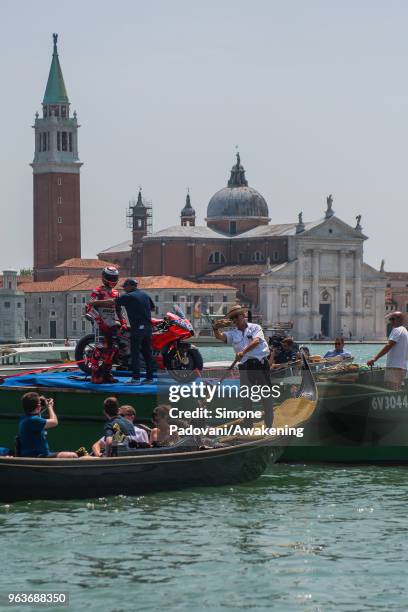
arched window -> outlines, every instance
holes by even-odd
[[[345,306],[346,308],[350,308],[351,306],[351,292],[349,291],[347,291],[345,297]]]
[[[208,261],[212,264],[225,263],[226,260],[224,254],[218,251],[215,251],[210,254]]]
[[[262,262],[264,261],[264,257],[263,253],[259,251],[255,251],[251,256],[251,261],[254,262],[258,262],[256,263]]]
[[[304,290],[306,291],[303,291],[303,306],[306,307],[310,304],[309,303],[308,291]]]

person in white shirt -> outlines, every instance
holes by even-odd
[[[245,308],[237,304],[226,314],[234,325],[234,329],[226,331],[221,330],[225,325],[225,321],[219,320],[214,323],[214,333],[216,338],[232,346],[236,355],[236,360],[239,364],[241,386],[262,385],[271,386],[270,369],[268,357],[270,351],[261,327],[257,324],[247,321]],[[265,426],[270,427],[273,421],[273,410],[270,398],[262,398]],[[252,411],[252,403],[250,398],[241,398],[243,410]],[[253,422],[249,417],[246,422],[249,424]]]
[[[402,312],[397,311],[389,314],[387,317],[393,327],[388,339],[388,343],[383,347],[375,357],[367,362],[367,366],[373,366],[375,362],[383,356],[387,355],[386,365],[384,379],[385,385],[389,388],[398,391],[401,387],[406,375],[408,356],[408,332],[404,324],[404,316]]]

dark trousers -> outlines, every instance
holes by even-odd
[[[146,365],[146,379],[153,379],[154,369],[154,363],[151,346],[152,334],[151,326],[147,326],[143,329],[131,330],[131,351],[132,373],[132,377],[135,379],[140,379],[140,352],[142,355]]]
[[[261,361],[257,359],[250,359],[243,364],[239,365],[240,377],[240,386],[245,385],[250,388],[253,385],[266,385],[271,387],[270,367],[266,358]],[[271,427],[273,422],[273,414],[272,397],[267,398],[262,398],[261,402],[263,406],[264,414],[264,422],[267,427]],[[247,412],[253,409],[250,397],[246,398],[241,398],[242,407]],[[248,421],[252,421],[252,418],[248,418]]]

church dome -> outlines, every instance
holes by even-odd
[[[221,218],[258,218],[269,219],[269,213],[266,201],[260,193],[248,185],[245,175],[245,171],[240,162],[240,156],[237,152],[237,162],[233,167],[231,171],[231,177],[228,182],[228,186],[216,192],[210,200],[207,209],[207,220]]]

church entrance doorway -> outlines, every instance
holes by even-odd
[[[319,305],[319,312],[321,316],[321,332],[323,336],[329,337],[330,335],[330,312],[331,304],[324,303]]]
[[[50,333],[49,335],[50,339],[56,339],[57,335],[56,331],[56,321],[54,320],[49,321]]]

